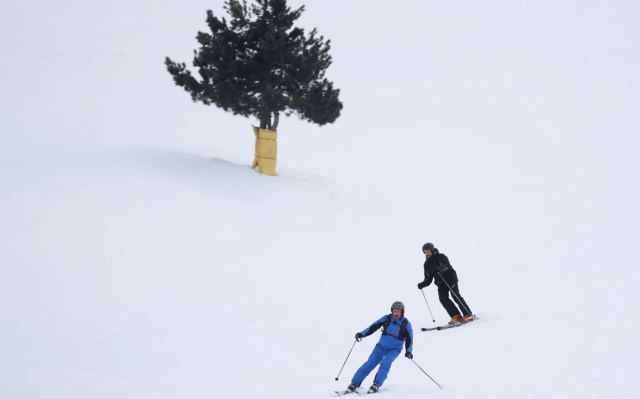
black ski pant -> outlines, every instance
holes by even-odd
[[[450,317],[456,316],[461,314],[465,316],[473,315],[469,307],[461,296],[459,291],[458,282],[456,282],[452,285],[443,284],[438,286],[438,290],[439,300],[446,310]],[[458,306],[458,309],[452,301],[449,296],[449,292],[451,292],[453,299]]]

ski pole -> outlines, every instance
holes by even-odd
[[[464,310],[468,313],[466,314],[471,314],[470,310],[469,310],[465,304],[465,302],[461,300],[461,299],[455,292],[452,288],[438,271],[438,274],[442,280],[448,288],[451,293],[457,298],[459,302],[464,308]]]
[[[426,304],[430,314],[432,318],[433,323],[435,323],[435,319],[433,315],[429,305],[425,294],[424,293],[423,289],[421,289],[422,294],[424,298]]]
[[[339,379],[339,377],[349,357],[357,341],[357,339],[355,339],[353,344],[350,350],[349,351],[347,356],[338,374],[335,378],[336,381],[340,380]]]
[[[414,361],[416,360],[411,359],[412,362],[432,381],[441,389],[442,389],[442,386],[437,382],[421,367]]]

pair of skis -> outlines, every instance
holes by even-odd
[[[372,394],[379,392],[384,389],[381,388],[377,391],[375,391],[369,390],[365,392],[364,389],[356,388],[357,389],[353,391],[349,390],[335,391],[334,390],[335,396],[342,396],[354,393],[361,396],[365,395]]]
[[[427,331],[442,330],[459,327],[463,325],[468,324],[473,321],[478,319],[478,317],[474,315],[472,320],[467,321],[465,322],[461,322],[443,325],[433,327],[429,327],[425,328],[425,327],[421,328],[421,331]]]

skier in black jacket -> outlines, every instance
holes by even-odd
[[[424,280],[417,285],[419,289],[429,286],[433,280],[438,288],[439,300],[444,307],[451,318],[450,324],[454,324],[474,320],[474,316],[469,307],[460,294],[459,290],[457,273],[451,265],[446,255],[438,251],[432,243],[425,243],[422,248],[426,258],[424,265]],[[449,292],[451,292],[454,300],[458,308],[449,297]]]

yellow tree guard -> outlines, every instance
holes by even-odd
[[[276,175],[277,142],[277,132],[272,130],[263,129],[253,126],[254,132],[256,136],[255,157],[252,166],[253,170],[257,167],[260,173],[272,176]]]

